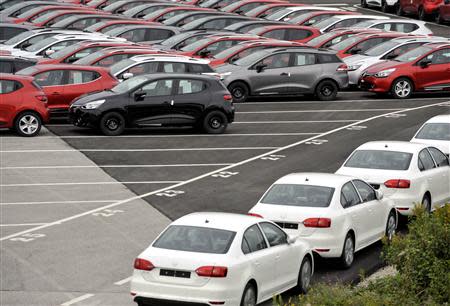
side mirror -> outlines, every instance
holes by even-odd
[[[298,238],[298,236],[288,236],[287,238],[287,242],[288,244],[292,244],[296,242]]]
[[[212,51],[206,50],[202,50],[197,54],[203,58],[205,58],[209,56],[211,52]]]
[[[255,66],[255,68],[257,72],[257,73],[261,73],[267,66],[266,64],[259,64]]]
[[[47,55],[47,57],[55,53],[57,51],[50,49],[46,50],[44,53],[46,57]]]
[[[121,79],[126,80],[131,78],[135,75],[133,73],[127,72],[122,74]]]
[[[420,66],[421,68],[425,68],[429,66],[430,65],[432,61],[427,59],[425,59],[420,62]]]
[[[382,192],[378,190],[375,190],[376,198],[378,200],[382,200],[384,196]]]
[[[349,53],[354,54],[358,54],[363,50],[360,48],[356,48],[349,51],[351,52]]]
[[[134,100],[137,101],[141,101],[145,98],[146,94],[146,92],[141,90],[140,90],[134,93]]]

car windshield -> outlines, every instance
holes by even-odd
[[[399,45],[400,45],[400,42],[397,42],[393,40],[390,40],[376,46],[368,50],[364,53],[362,54],[369,56],[380,56],[384,54]]]
[[[53,43],[58,41],[58,40],[52,37],[49,37],[34,44],[26,48],[25,50],[28,51],[32,52],[40,50],[45,47],[52,44]]]
[[[330,187],[306,185],[292,184],[274,184],[260,202],[264,204],[281,205],[305,207],[329,207],[335,188]]]
[[[288,14],[293,10],[287,8],[285,9],[279,10],[265,17],[265,19],[272,20],[278,20]]]
[[[177,44],[183,41],[192,35],[192,34],[188,32],[186,33],[182,33],[172,36],[171,37],[166,39],[159,43],[162,45],[167,46],[172,46]]]
[[[336,17],[332,17],[327,19],[326,19],[314,24],[313,27],[315,27],[321,29],[327,28],[328,26],[332,25],[340,20]]]
[[[321,35],[317,37],[312,39],[305,44],[312,46],[321,44],[326,41],[332,38],[336,35],[336,33],[330,32]]]
[[[118,93],[122,94],[128,92],[133,89],[149,79],[145,76],[137,76],[132,78],[131,78],[120,83],[111,89],[112,92]]]
[[[373,150],[356,150],[352,155],[345,164],[345,167],[358,168],[372,169],[387,170],[406,170],[408,169],[413,155],[410,153],[393,151]]]
[[[450,123],[426,123],[417,134],[414,138],[420,139],[441,140],[446,141],[450,141]]]
[[[426,54],[432,50],[432,48],[424,46],[421,46],[417,48],[409,51],[395,58],[395,61],[405,62],[409,62],[413,61],[422,56]]]
[[[93,63],[102,56],[103,56],[104,52],[103,50],[99,50],[90,54],[79,59],[75,62],[72,64],[83,65],[90,65]]]
[[[144,10],[147,6],[148,8],[148,4],[142,4],[135,7],[129,9],[122,13],[123,15],[128,17],[132,17]]]
[[[378,21],[372,20],[365,20],[367,21],[363,21],[355,24],[351,27],[358,28],[368,28],[375,24]]]
[[[186,46],[182,48],[181,47],[181,51],[194,51],[208,44],[208,43],[213,41],[213,39],[211,38],[206,38],[199,40]]]
[[[100,21],[102,22],[98,22],[92,25],[85,28],[84,31],[87,32],[94,32],[101,27],[102,27],[108,22],[106,21]]]
[[[17,16],[16,18],[21,18],[19,19],[26,18],[30,17],[42,11],[42,7],[39,6],[26,11]]]
[[[110,71],[112,75],[116,75],[124,69],[137,62],[131,59],[125,59],[127,60],[123,60],[115,64],[110,67]]]
[[[50,55],[49,57],[53,59],[62,58],[74,52],[78,49],[79,49],[80,45],[76,44],[73,44],[73,45],[66,47]]]
[[[26,31],[19,34],[4,42],[3,43],[3,44],[8,45],[14,45],[30,37],[36,33],[32,31]]]
[[[330,47],[332,49],[337,51],[342,50],[344,50],[354,44],[358,42],[362,38],[359,36],[352,36]]]
[[[250,54],[249,55],[239,59],[233,63],[234,65],[241,66],[247,66],[251,65],[255,63],[259,60],[267,55],[271,54],[271,52],[266,50],[261,50]]]
[[[304,21],[309,18],[313,16],[317,12],[310,12],[308,11],[303,13],[299,15],[298,15],[293,18],[289,20],[289,23],[297,24]]]
[[[173,225],[168,227],[158,239],[153,243],[152,247],[157,248],[180,251],[201,253],[220,254],[226,254],[228,251],[234,239],[236,232],[226,230],[202,227],[179,225]]]

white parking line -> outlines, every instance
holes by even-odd
[[[5,203],[0,202],[0,206],[19,205],[40,205],[59,204],[81,204],[102,203],[111,203],[116,202],[122,200],[82,200],[78,201],[74,200],[72,201],[53,201],[33,202],[3,202]]]
[[[203,167],[224,166],[231,165],[231,163],[213,163],[211,164],[164,164],[130,165],[83,165],[77,166],[79,165],[57,166],[28,166],[20,167],[22,166],[6,167],[0,167],[0,170],[7,170],[30,169],[56,169],[89,168],[147,168],[180,167]]]
[[[0,224],[0,227],[13,227],[30,226],[38,226],[48,224],[46,223],[25,223],[21,224]]]
[[[87,294],[80,296],[62,304],[60,305],[63,306],[69,306],[74,304],[85,300],[95,295],[93,294]]]
[[[318,104],[323,105],[326,103],[347,103],[376,102],[380,103],[385,102],[394,102],[407,104],[409,102],[419,101],[423,101],[423,98],[417,98],[409,99],[406,101],[400,101],[396,99],[366,99],[362,98],[362,100],[345,100],[323,101],[264,101],[246,102],[239,105],[253,105],[260,104],[264,105],[273,104]],[[443,103],[446,98],[444,97],[431,97],[426,99],[427,101],[436,100],[442,100]]]
[[[344,131],[350,127],[358,125],[378,119],[383,118],[387,115],[407,112],[438,106],[450,101],[443,102],[416,107],[394,112],[382,114],[368,118],[360,122],[353,123],[336,128],[315,136],[299,141],[247,159],[242,161],[201,175],[177,184],[169,186],[143,194],[134,196],[127,199],[123,200],[87,211],[68,217],[47,224],[11,234],[0,238],[0,241],[4,241],[24,234],[33,232],[58,225],[98,212],[125,204],[129,203],[135,200],[139,200],[155,194],[164,192],[170,190],[174,190],[179,187],[209,177],[214,174],[228,170],[260,159],[267,156],[275,154],[300,145],[329,135],[337,132]]]
[[[4,184],[0,185],[0,187],[17,187],[38,186],[60,186],[83,185],[100,185],[123,184],[175,184],[183,182],[184,181],[134,181],[126,182],[116,181],[113,181],[109,182],[80,182],[58,183],[41,183],[19,184]]]
[[[290,113],[325,113],[330,112],[334,113],[339,112],[362,112],[389,111],[393,111],[402,110],[406,108],[385,108],[383,109],[332,109],[328,110],[328,109],[306,110],[286,110],[264,111],[248,111],[236,112],[236,114],[269,114]]]
[[[164,148],[158,149],[80,149],[76,150],[72,149],[68,149],[54,150],[50,149],[46,150],[47,149],[41,150],[8,150],[0,151],[0,153],[39,153],[62,152],[74,153],[83,152],[159,152],[182,151],[210,151],[233,150],[260,150],[275,149],[279,147],[232,147],[228,148],[224,147],[225,148],[172,148],[162,149]]]
[[[124,279],[116,282],[113,284],[120,286],[125,284],[131,281],[132,277],[128,277]]]
[[[307,136],[321,134],[318,132],[313,132],[311,133],[246,133],[224,134],[220,134],[216,135],[210,134],[188,134],[166,135],[125,135],[115,136],[93,135],[86,136],[82,135],[78,135],[56,136],[39,136],[39,138],[43,137],[52,138],[72,139],[95,138],[108,138],[112,139],[129,138],[174,138],[197,137],[242,137],[265,136]]]
[[[301,121],[303,120],[293,121],[239,121],[232,123],[235,124],[284,124],[305,123],[340,123],[357,122],[361,121],[361,119],[359,120],[315,120],[317,121],[312,120],[308,121],[308,120]]]

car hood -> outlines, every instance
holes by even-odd
[[[350,65],[357,64],[358,64],[365,61],[369,59],[371,59],[371,57],[363,55],[361,55],[357,54],[359,55],[354,55],[344,58],[343,60],[347,65],[352,64]]]
[[[117,96],[118,94],[114,92],[109,90],[104,90],[106,91],[100,91],[87,94],[83,95],[79,97],[73,101],[72,106],[80,106],[85,104],[91,102],[98,100],[106,99],[113,96]]]
[[[368,68],[367,71],[369,73],[376,73],[381,71],[384,70],[392,68],[396,68],[405,64],[405,63],[394,61],[392,61],[386,60],[373,65]]]

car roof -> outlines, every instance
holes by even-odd
[[[180,225],[195,226],[219,229],[233,231],[244,231],[250,226],[263,220],[255,217],[242,214],[227,213],[217,212],[196,212],[184,216],[174,221],[171,225]]]
[[[354,18],[358,19],[367,18],[374,19],[385,20],[389,19],[389,17],[377,15],[366,15],[360,14],[362,15],[337,15],[332,18],[338,18],[336,19],[342,20]]]
[[[388,19],[383,19],[379,20],[373,19],[375,20],[370,20],[370,21],[375,23],[373,24],[377,24],[387,22],[399,22],[416,24],[423,25],[427,22],[419,20],[413,19],[415,20],[405,19],[397,19],[392,18]]]
[[[400,37],[392,39],[392,41],[398,42],[401,43],[420,42],[431,42],[429,43],[438,42],[444,42],[449,39],[447,38],[435,36],[429,36],[423,35],[425,36],[410,36]]]
[[[404,141],[371,141],[373,142],[368,142],[358,147],[357,150],[375,150],[394,151],[411,153],[415,153],[427,147],[427,145],[415,143]]]
[[[1,54],[0,57],[0,59],[14,60],[30,62],[37,62],[37,59],[35,59],[24,57],[14,55],[10,54]]]
[[[347,182],[355,178],[351,176],[329,173],[314,173],[292,173],[282,177],[275,182],[275,184],[293,184],[319,186],[327,186],[332,187],[337,186],[341,186]]]
[[[32,76],[18,75],[16,74],[0,73],[0,79],[13,80],[18,80],[16,81],[24,80],[33,81],[34,78]]]
[[[126,25],[122,27],[119,28],[123,30],[124,33],[127,30],[139,29],[144,28],[156,28],[167,29],[172,30],[179,31],[179,29],[178,27],[163,25],[164,24],[159,24],[153,23],[155,24],[134,24]]]
[[[339,11],[343,10],[336,7],[317,6],[309,5],[311,6],[305,5],[302,6],[298,6],[286,7],[285,10],[288,10],[294,12],[294,11],[309,10],[313,9],[324,10],[334,10]]]
[[[281,24],[279,25],[267,25],[256,28],[254,29],[281,29],[285,28],[294,29],[301,29],[314,31],[318,31],[318,29],[313,27],[307,26],[298,25],[294,24]]]
[[[159,54],[161,55],[156,54],[152,55],[138,55],[131,58],[130,59],[136,62],[162,61],[178,62],[183,63],[205,64],[209,64],[210,60],[204,59],[194,58],[182,55],[174,54]]]
[[[89,66],[79,65],[65,64],[61,64],[57,63],[59,64],[40,64],[32,67],[38,72],[49,70],[64,69],[77,70],[95,70],[93,71],[101,70],[105,70],[106,68],[98,66]]]
[[[426,46],[430,47],[436,50],[437,49],[448,47],[450,47],[450,41],[448,42],[437,42],[427,43]]]
[[[429,119],[426,123],[450,123],[450,114],[447,114],[443,115],[438,115]]]

